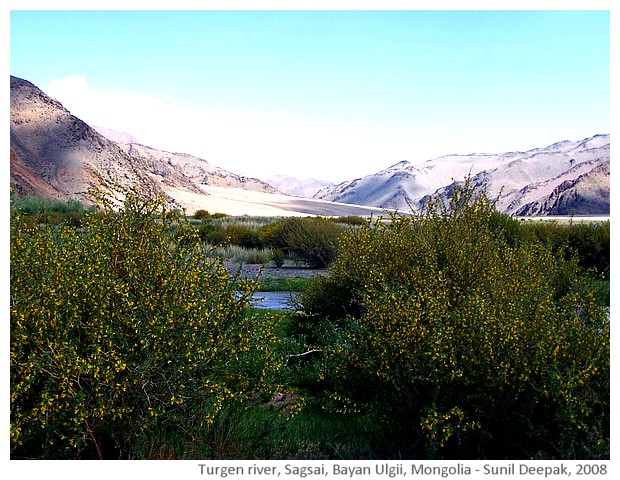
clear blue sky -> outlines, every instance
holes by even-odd
[[[233,172],[261,176],[278,173],[340,181],[375,172],[401,160],[417,162],[452,153],[493,153],[542,147],[563,139],[575,140],[610,131],[610,17],[608,11],[445,11],[11,11],[10,16],[10,74],[29,80],[62,103],[74,114],[90,123],[134,134],[140,142],[154,147],[197,155]]]

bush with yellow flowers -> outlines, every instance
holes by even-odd
[[[319,379],[330,395],[327,405],[332,411],[354,415],[372,412],[395,443],[388,448],[410,458],[609,458],[610,339],[608,314],[583,286],[576,261],[565,261],[538,241],[509,243],[494,226],[496,221],[493,202],[467,182],[453,191],[449,203],[431,199],[422,215],[392,217],[391,222],[379,222],[348,231],[340,240],[340,252],[330,270],[330,279],[320,279],[320,285],[336,294],[341,307],[329,306],[332,317],[331,338],[323,339],[324,360]],[[312,313],[317,301],[306,305],[305,323],[320,317],[321,309]]]
[[[186,448],[199,441],[223,405],[259,388],[274,361],[267,347],[273,340],[269,318],[243,315],[255,285],[230,276],[220,262],[208,258],[199,241],[179,241],[172,234],[179,215],[168,215],[161,204],[130,193],[119,211],[108,208],[85,215],[82,228],[38,226],[24,220],[17,211],[11,214],[10,277],[11,338],[10,357],[11,410],[10,431],[12,458],[133,458],[144,439],[163,433],[171,438],[183,439]],[[193,229],[185,229],[187,236],[198,235]]]

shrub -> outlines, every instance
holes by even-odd
[[[224,213],[216,212],[211,214],[211,213],[204,209],[199,209],[194,213],[193,218],[197,220],[218,219],[229,217],[230,216]]]
[[[13,209],[23,215],[38,215],[44,212],[53,212],[61,214],[65,214],[71,212],[81,213],[87,210],[82,202],[78,200],[69,200],[67,201],[40,196],[19,196],[11,195]]]
[[[225,404],[243,398],[243,393],[260,388],[274,359],[266,347],[272,341],[269,317],[254,318],[243,315],[256,284],[229,277],[222,263],[208,259],[198,241],[172,242],[172,223],[184,220],[161,214],[161,206],[129,194],[121,212],[107,210],[87,216],[83,229],[31,227],[14,211],[11,220],[11,329],[10,369],[11,399],[11,457],[16,458],[126,458],[135,456],[142,443],[163,433],[166,438],[175,438],[188,448],[195,446]]]
[[[498,229],[494,205],[468,182],[454,191],[448,205],[431,199],[422,215],[415,217],[394,216],[389,225],[377,223],[346,232],[341,238],[339,254],[329,271],[330,280],[319,280],[322,292],[336,290],[342,310],[333,314],[346,316],[335,322],[324,344],[323,380],[331,392],[330,409],[338,413],[373,412],[383,423],[401,456],[434,458],[609,458],[609,321],[605,310],[595,305],[592,293],[584,289],[577,262],[559,259],[540,242],[508,242]],[[349,311],[343,301],[360,300],[359,310]],[[308,312],[322,300],[316,298],[305,307]]]
[[[289,252],[302,263],[304,263],[313,268],[320,268],[328,266],[336,256],[338,244],[338,238],[343,229],[326,218],[319,217],[305,218],[298,218],[294,217],[285,220],[285,226],[284,239]]]
[[[197,209],[193,216],[193,217],[198,220],[202,220],[206,219],[211,218],[211,217],[210,213],[206,210],[202,209]]]
[[[282,249],[281,248],[277,248],[273,250],[272,251],[270,258],[270,262],[271,260],[276,266],[277,267],[282,267],[286,259],[286,255]]]
[[[274,249],[279,249],[283,251],[286,247],[285,234],[285,219],[280,219],[262,226],[257,229],[260,241],[262,245],[270,247]]]
[[[523,235],[527,238],[535,238],[550,248],[557,254],[566,258],[576,257],[579,265],[585,269],[594,269],[602,273],[608,273],[610,266],[610,222],[587,222],[562,224],[556,221],[541,221],[537,222],[528,222],[522,225]]]
[[[212,245],[219,245],[228,243],[228,238],[225,229],[220,225],[209,222],[201,224],[198,228],[198,234],[202,242]]]
[[[259,228],[258,233],[263,245],[282,250],[287,256],[312,268],[322,268],[328,265],[334,258],[337,252],[338,238],[344,229],[329,219],[321,217],[288,217]]]
[[[577,256],[578,261],[581,266],[587,269],[593,269],[599,272],[605,273],[609,273],[610,269],[610,221],[598,222],[576,223],[569,226],[566,239],[568,250]]]
[[[334,222],[348,225],[357,226],[363,225],[369,222],[367,219],[360,216],[351,215],[347,216],[344,216],[333,218]]]
[[[225,227],[224,232],[230,243],[247,249],[260,248],[261,244],[258,232],[254,229],[236,224],[231,224]]]
[[[272,251],[268,249],[249,249],[230,244],[226,244],[214,248],[209,251],[209,256],[215,258],[232,261],[237,263],[252,264],[266,264],[271,260]]]

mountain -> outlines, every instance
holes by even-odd
[[[310,199],[302,199],[284,195],[272,186],[260,180],[231,173],[202,159],[188,154],[166,152],[136,143],[133,137],[101,127],[93,128],[64,108],[61,103],[51,98],[30,82],[11,75],[10,82],[10,188],[18,195],[40,195],[64,200],[77,199],[90,203],[96,203],[90,191],[109,194],[122,201],[126,187],[163,196],[171,208],[184,208],[189,214],[199,209],[236,215],[366,215],[383,213],[382,209]]]
[[[88,189],[111,192],[115,190],[111,185],[119,181],[128,187],[137,186],[144,189],[151,189],[157,193],[164,193],[157,185],[141,172],[140,166],[134,164],[118,145],[102,136],[84,122],[73,115],[58,102],[45,94],[30,82],[11,76],[10,107],[10,187],[18,194],[38,194],[63,199],[81,198],[85,200]]]
[[[430,196],[439,195],[448,196],[456,183],[460,183],[469,175],[475,187],[486,187],[489,197],[498,199],[497,208],[505,213],[524,215],[608,215],[610,210],[609,194],[610,190],[610,135],[597,135],[580,141],[562,141],[546,147],[527,151],[494,154],[447,155],[415,165],[403,160],[380,172],[323,189],[316,194],[316,198],[348,203],[369,205],[407,211],[420,209]]]
[[[582,214],[599,215],[609,215],[610,211],[610,163],[608,159],[591,170],[573,180],[566,180],[553,189],[551,194],[536,201],[525,204],[516,211],[516,215],[523,216],[535,216],[543,214],[554,215],[578,215]]]
[[[335,185],[331,182],[311,178],[301,179],[281,174],[266,178],[265,181],[280,191],[300,197],[311,198],[320,190],[325,187]]]
[[[278,193],[278,190],[265,182],[257,179],[238,175],[212,165],[205,160],[188,154],[166,152],[138,144],[121,144],[121,148],[131,159],[144,165],[149,175],[165,188],[166,186],[176,188],[182,187],[196,193],[205,193],[201,186],[211,186],[226,187],[270,193]]]
[[[120,184],[126,187],[137,187],[164,195],[173,206],[183,206],[171,196],[171,189],[184,188],[192,192],[208,196],[199,185],[222,186],[274,193],[276,189],[262,181],[233,174],[210,164],[205,160],[185,154],[165,152],[134,143],[118,143],[105,137],[109,136],[121,140],[135,140],[130,136],[99,127],[93,128],[74,116],[57,101],[48,96],[30,82],[11,76],[11,123],[10,132],[11,154],[11,186],[17,194],[39,194],[59,198],[80,198],[87,199],[86,192],[91,189],[113,193],[122,198],[122,193],[113,185]]]

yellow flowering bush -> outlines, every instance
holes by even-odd
[[[174,222],[184,221],[176,215],[168,215],[160,202],[129,194],[119,212],[108,208],[85,216],[82,228],[35,226],[13,211],[11,216],[10,277],[11,338],[10,359],[11,405],[11,457],[16,458],[129,458],[143,439],[157,431],[173,432],[189,443],[199,440],[224,404],[258,388],[275,361],[266,349],[273,340],[269,318],[243,315],[256,284],[231,277],[220,262],[208,258],[199,241],[173,241]],[[197,235],[193,229],[186,229],[188,235]]]
[[[329,405],[334,412],[373,412],[393,434],[395,446],[411,457],[444,458],[609,458],[609,320],[605,309],[597,306],[592,295],[581,287],[580,272],[576,262],[557,258],[550,249],[535,241],[509,245],[490,220],[496,215],[492,202],[468,183],[455,189],[448,204],[432,200],[420,216],[394,216],[389,223],[379,222],[347,232],[340,240],[340,253],[330,270],[330,278],[320,284],[347,286],[348,297],[342,301],[348,316],[332,321],[336,334],[324,341],[325,358],[320,379],[332,393]],[[353,297],[360,304],[353,310],[346,304]]]

